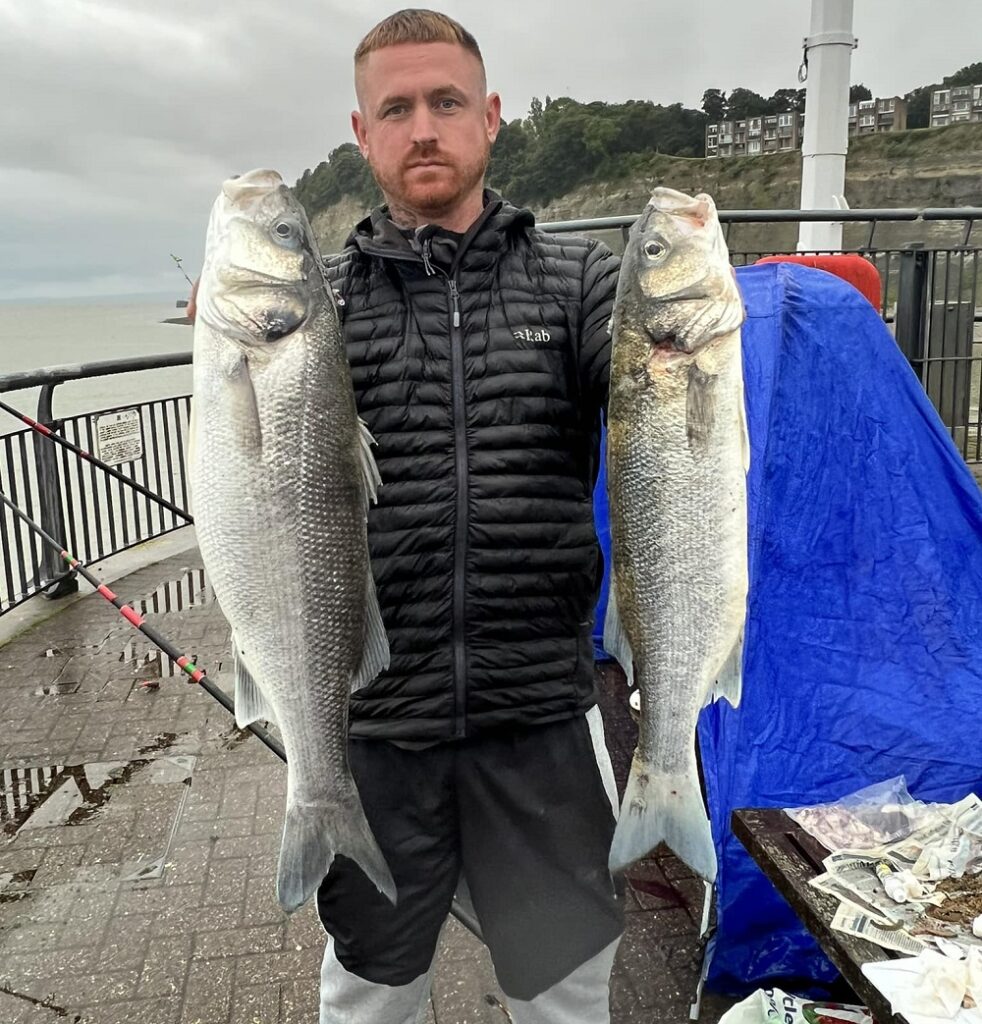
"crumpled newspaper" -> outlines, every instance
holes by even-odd
[[[982,858],[982,838],[964,831],[960,825],[953,823],[942,841],[924,849],[912,869],[915,875],[931,880],[938,880],[951,877],[960,878],[979,869]]]

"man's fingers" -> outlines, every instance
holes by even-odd
[[[193,324],[196,318],[196,298],[200,281],[200,277],[194,281],[189,299],[188,305],[186,309],[186,314]]]

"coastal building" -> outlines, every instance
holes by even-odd
[[[848,106],[848,128],[850,136],[887,132],[904,131],[907,127],[907,104],[905,99],[898,96],[859,101]]]
[[[804,122],[804,116],[795,111],[728,121],[708,125],[706,129],[706,156],[720,158],[743,155],[761,155],[792,150],[800,148]]]
[[[727,157],[745,155],[763,155],[800,148],[804,131],[805,113],[787,112],[779,114],[709,124],[706,129],[705,153],[707,157]],[[885,132],[904,131],[907,127],[907,104],[904,98],[896,96],[861,101],[848,106],[848,130],[850,136]],[[982,116],[982,97],[976,108]],[[982,87],[974,87],[977,94],[982,92]]]
[[[982,83],[973,85],[954,86],[932,91],[930,127],[940,127],[950,124],[969,121],[976,122],[982,121]]]

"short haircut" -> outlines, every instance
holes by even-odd
[[[442,42],[460,45],[476,57],[484,71],[484,64],[480,49],[474,36],[455,20],[444,14],[426,9],[403,9],[389,16],[375,26],[360,42],[355,52],[354,62],[357,68],[371,52],[394,45],[412,43],[416,44]]]

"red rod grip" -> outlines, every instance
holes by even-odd
[[[124,606],[119,609],[121,614],[132,624],[137,627],[140,627],[144,621],[135,610],[125,604]]]

